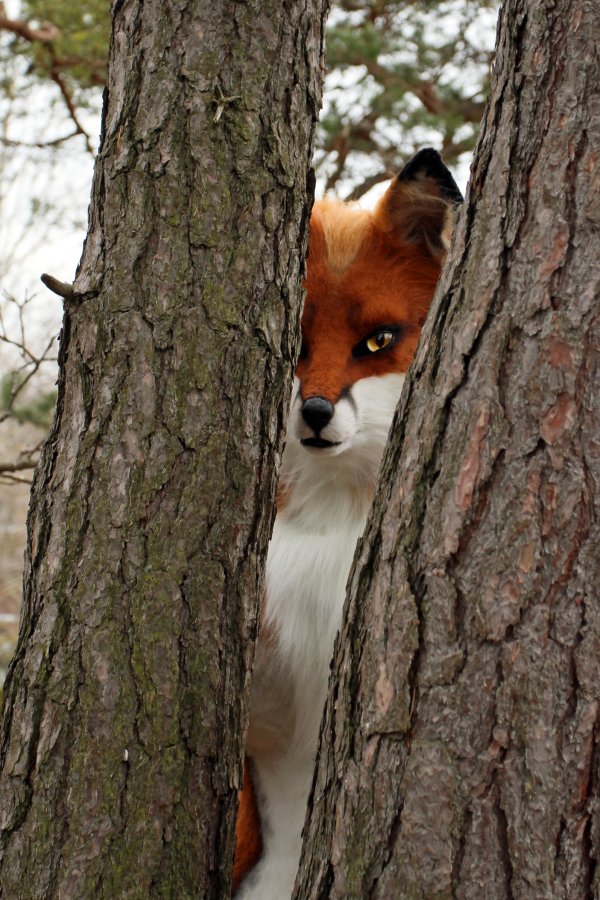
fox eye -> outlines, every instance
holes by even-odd
[[[384,330],[373,335],[366,340],[366,348],[372,353],[378,352],[391,344],[394,339],[394,335],[392,331]]]
[[[396,345],[400,336],[402,329],[400,325],[391,325],[387,326],[381,326],[378,330],[373,332],[367,337],[360,341],[352,350],[352,356],[356,359],[362,358],[386,349],[391,348]]]

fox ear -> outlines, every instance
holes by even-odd
[[[432,148],[425,148],[415,155],[393,181],[379,203],[374,213],[377,226],[396,244],[423,244],[433,256],[440,259],[449,247],[455,208],[464,200],[451,174],[442,161],[439,153]]]

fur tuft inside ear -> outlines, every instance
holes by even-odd
[[[432,256],[439,258],[446,252],[452,230],[453,216],[456,205],[462,202],[462,196],[451,174],[442,161],[439,153],[432,148],[425,148],[415,155],[393,181],[379,203],[375,212],[376,225],[396,244],[421,244],[427,247]]]

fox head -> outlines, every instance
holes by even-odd
[[[436,151],[427,148],[414,157],[391,184],[373,212],[327,199],[315,204],[311,219],[309,253],[307,261],[306,294],[302,323],[302,346],[297,368],[288,429],[288,442],[307,453],[325,458],[347,454],[380,459],[407,369],[412,360],[448,245],[454,206],[463,199],[452,177]]]

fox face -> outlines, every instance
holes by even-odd
[[[435,150],[426,150],[417,155],[392,183],[373,213],[334,201],[321,201],[313,207],[306,281],[306,296],[302,322],[302,346],[297,367],[287,440],[296,441],[304,451],[324,458],[384,446],[405,375],[414,354],[443,260],[453,205],[461,198],[457,186]]]

